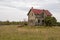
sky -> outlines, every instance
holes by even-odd
[[[60,21],[60,0],[0,0],[0,21],[8,21],[6,20],[13,21],[19,21],[28,20],[28,18],[27,14],[31,8],[32,7],[36,9],[42,9],[49,10],[52,14],[57,20],[59,23]]]

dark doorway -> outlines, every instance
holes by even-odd
[[[40,20],[38,20],[38,23],[40,23]]]

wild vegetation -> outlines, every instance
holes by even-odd
[[[52,24],[53,21],[50,20],[51,19],[49,18],[46,19],[50,19],[48,20],[44,20],[48,23],[46,28],[46,26],[28,26],[28,22],[25,21],[21,22],[16,22],[12,21],[14,22],[4,21],[5,22],[1,21],[0,22],[0,40],[60,40],[60,23],[58,21],[55,26],[54,24],[51,28],[50,26],[52,25],[49,25],[50,21],[51,21]],[[20,25],[23,25],[21,28]],[[55,23],[55,20],[54,22]]]
[[[0,21],[0,40],[60,40],[60,22],[56,22],[56,19],[54,17],[51,18],[51,17],[48,17],[45,19],[46,26],[28,26],[28,22],[25,21],[22,21],[22,22],[14,22],[14,21],[13,22],[5,21],[3,22],[3,21]],[[21,28],[20,25],[24,25]],[[50,26],[52,26],[51,28]],[[46,26],[48,26],[46,27]]]
[[[39,26],[33,27],[29,26],[19,27],[21,28],[16,27],[19,25],[2,25],[4,26],[0,26],[0,40],[60,40],[60,27],[57,26],[57,27],[52,26],[54,27],[47,27]]]
[[[24,25],[22,26],[27,25],[28,25],[28,22],[26,21],[21,21],[17,22],[13,21],[12,22],[8,21],[0,21],[0,25]],[[45,25],[48,26],[60,26],[60,22],[58,22],[55,20],[48,17],[45,19]]]
[[[18,21],[20,22],[12,21],[13,22],[7,21],[0,21],[0,25],[27,25],[28,24],[27,21]]]
[[[44,22],[46,26],[56,26],[57,25],[57,21],[55,17],[47,16],[44,21],[46,22]]]

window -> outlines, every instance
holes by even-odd
[[[42,24],[44,24],[44,20],[42,20]]]

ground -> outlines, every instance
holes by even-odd
[[[57,27],[41,27],[43,26],[39,27],[29,27],[31,26],[27,27],[29,26],[22,27],[18,28],[20,27],[17,27],[17,25],[2,25],[4,26],[0,26],[0,40],[60,40],[60,27],[56,26]]]

